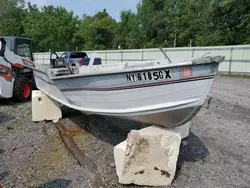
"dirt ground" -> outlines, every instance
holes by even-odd
[[[51,188],[86,188],[91,187],[95,188],[106,187],[138,187],[136,186],[125,186],[119,185],[115,170],[113,154],[113,147],[117,144],[126,139],[126,136],[130,129],[139,129],[140,125],[136,123],[97,116],[86,116],[74,110],[63,108],[64,123],[69,124],[73,122],[84,129],[71,132],[72,136],[77,144],[83,151],[86,157],[86,166],[81,167],[64,145],[53,123],[49,122],[45,122],[35,123],[31,121],[31,102],[19,104],[15,103],[10,100],[0,100],[0,184],[7,188],[11,187],[20,188],[24,187]],[[218,187],[233,188],[238,187],[243,188],[250,187],[250,80],[224,77],[217,77],[211,92],[213,98],[209,109],[203,108],[192,122],[191,132],[189,137],[182,141],[181,150],[178,162],[176,177],[171,187],[189,188],[203,188]]]

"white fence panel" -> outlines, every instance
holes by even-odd
[[[142,54],[142,50],[123,50],[125,51],[121,51],[123,58],[124,59],[120,62],[125,62],[123,63],[130,61],[141,61],[143,58]]]
[[[246,74],[250,74],[250,45],[241,45],[237,46],[227,46],[205,47],[196,47],[190,48],[192,47],[182,48],[167,48],[163,49],[170,58],[171,59],[188,59],[196,57],[200,57],[210,52],[209,56],[210,55],[218,55],[225,56],[225,60],[220,66],[219,71],[225,73],[233,73]],[[158,49],[138,49],[136,50],[117,50],[97,51],[93,51],[96,55],[98,57],[102,58],[102,63],[108,65],[113,65],[123,63],[130,61],[152,60],[155,59],[165,59],[164,54]],[[35,53],[34,56],[36,63],[41,64],[49,64],[50,52],[46,52],[44,53]],[[92,51],[87,51],[87,54],[91,57]],[[60,55],[64,52],[59,52],[58,55]]]
[[[164,54],[159,50],[161,49],[144,49],[143,52],[143,59],[146,60],[152,60],[157,59],[157,60],[161,59],[165,59],[165,58]]]
[[[248,62],[249,63],[243,62],[234,62],[233,64],[232,62],[231,71],[231,72],[235,73],[246,74],[250,74],[250,63]]]

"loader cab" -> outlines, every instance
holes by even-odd
[[[32,51],[31,39],[27,38],[19,37],[14,37],[6,36],[8,37],[3,36],[3,37],[6,41],[6,44],[9,49],[14,53],[20,56],[31,60],[34,61]]]
[[[4,38],[6,42],[6,45],[9,49],[11,51],[15,54],[17,55],[33,61],[34,61],[33,55],[32,52],[32,47],[31,43],[32,43],[31,39],[22,37],[10,36],[0,36]],[[32,70],[28,68],[12,67],[14,76],[17,77],[25,77],[31,80],[33,76],[33,72]]]

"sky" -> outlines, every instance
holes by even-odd
[[[107,11],[115,20],[119,21],[120,19],[120,12],[123,10],[127,10],[131,9],[134,12],[138,11],[137,10],[136,5],[138,4],[140,0],[26,0],[26,2],[30,2],[33,4],[37,4],[38,6],[49,5],[60,6],[64,7],[69,10],[73,10],[75,14],[79,16],[81,18],[84,13],[91,16],[98,12],[98,11],[102,11],[105,7]]]

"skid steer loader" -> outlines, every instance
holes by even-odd
[[[12,53],[30,60],[33,61],[33,57],[31,45],[31,39],[27,38],[19,37],[0,37],[0,47],[1,51],[0,52],[0,98],[13,98],[17,101],[28,101],[31,97],[32,89],[36,89],[35,82],[33,76],[33,70],[19,64],[15,64],[14,62],[8,62],[2,54],[4,54],[5,45]]]

